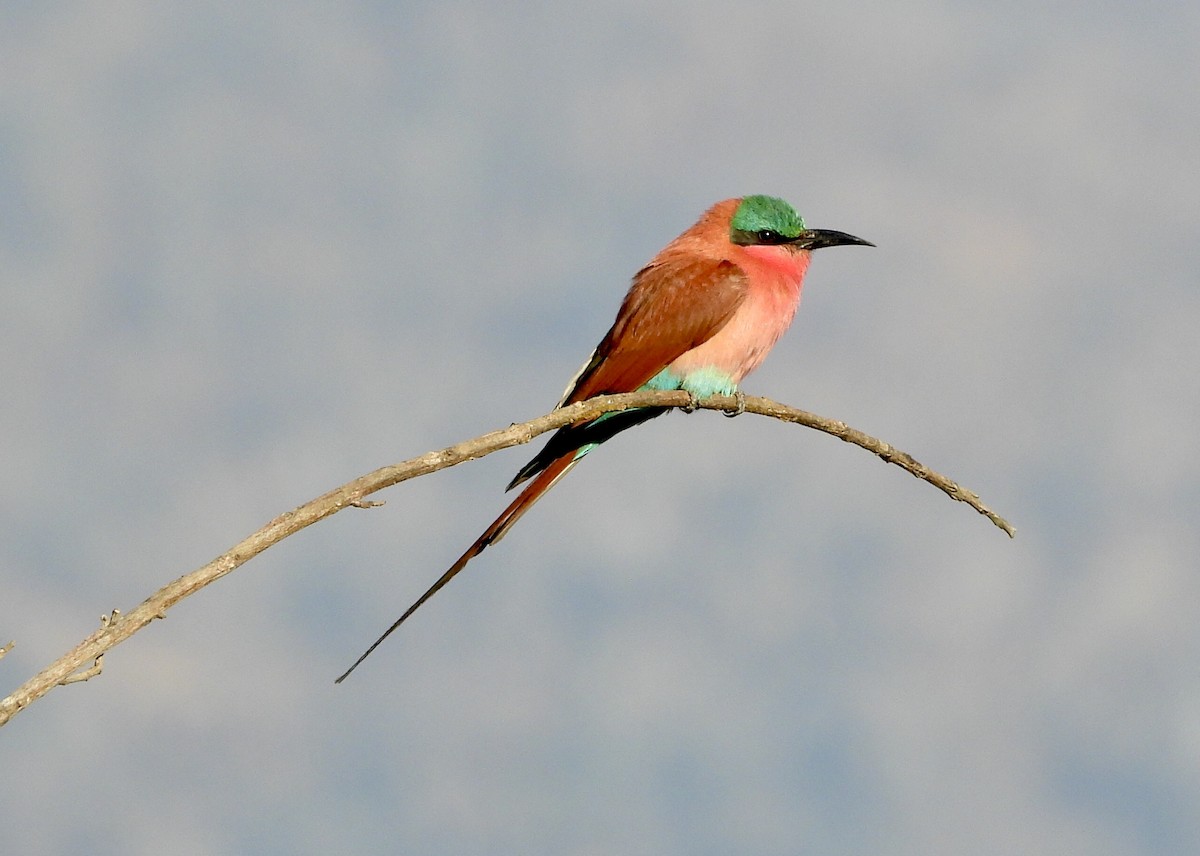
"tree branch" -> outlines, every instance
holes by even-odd
[[[685,407],[693,403],[688,393],[680,391],[648,391],[602,396],[561,408],[541,417],[497,431],[366,474],[275,519],[210,562],[164,586],[127,614],[114,611],[102,619],[102,627],[0,702],[0,726],[55,687],[98,675],[101,655],[167,612],[178,602],[229,573],[284,538],[347,507],[369,507],[378,503],[364,500],[366,496],[403,481],[453,466],[512,446],[527,443],[540,434],[574,423],[589,421],[605,413],[640,407]],[[1016,532],[1010,524],[982,503],[977,495],[919,463],[904,452],[839,422],[757,397],[744,398],[744,411],[814,428],[861,447],[942,490],[953,499],[967,503],[1012,537]],[[714,395],[698,402],[699,408],[732,412],[741,407],[739,398]]]

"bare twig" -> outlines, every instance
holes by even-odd
[[[296,532],[347,507],[372,507],[363,498],[392,485],[529,441],[541,434],[569,424],[591,420],[602,414],[639,407],[681,407],[696,405],[703,409],[734,411],[738,409],[814,428],[861,447],[941,489],[953,499],[965,502],[1012,537],[1015,529],[981,502],[977,495],[915,461],[906,453],[837,421],[831,420],[762,398],[717,396],[695,402],[683,391],[646,391],[597,397],[503,429],[366,474],[280,516],[205,565],[169,583],[124,616],[114,611],[99,629],[0,702],[0,726],[56,686],[96,675],[103,654],[158,618],[178,602],[236,569],[253,557]]]
[[[57,683],[61,686],[86,681],[101,674],[103,667],[103,653],[95,658],[92,666],[73,673],[65,677]],[[115,609],[110,613],[99,617],[102,628],[114,625],[122,618],[119,610]]]
[[[103,665],[103,654],[100,654],[95,660],[92,666],[67,676],[58,682],[58,685],[63,686],[79,682],[84,682],[101,674]]]

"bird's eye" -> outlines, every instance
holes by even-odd
[[[768,229],[763,229],[756,232],[756,238],[760,243],[767,244],[779,243],[782,239],[780,233],[774,230]]]

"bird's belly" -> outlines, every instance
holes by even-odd
[[[669,371],[680,378],[682,387],[702,396],[701,388],[693,388],[692,380],[699,386],[708,388],[708,395],[717,392],[731,393],[744,377],[759,366],[767,354],[789,325],[794,315],[799,294],[795,302],[770,298],[746,301],[724,327],[708,340],[680,356],[667,367]],[[721,388],[720,378],[726,378],[725,389]]]

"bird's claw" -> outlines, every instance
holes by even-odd
[[[688,396],[688,403],[680,408],[684,413],[689,414],[694,413],[699,407],[700,400],[696,393],[690,390],[687,390]]]
[[[742,415],[746,410],[746,396],[742,391],[738,390],[732,394],[736,400],[736,407],[732,410],[722,410],[723,415],[730,418]]]

